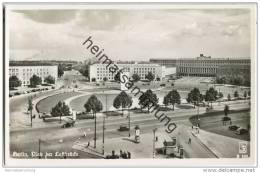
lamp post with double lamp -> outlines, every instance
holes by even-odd
[[[157,128],[154,128],[153,131],[153,158],[155,158],[155,143],[156,139],[155,134],[157,130]]]

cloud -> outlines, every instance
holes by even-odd
[[[87,27],[88,28],[94,30],[110,30],[115,28],[119,24],[120,24],[122,17],[125,14],[117,10],[108,10],[102,9],[104,10],[82,10],[78,11],[77,21],[76,21],[79,26]]]
[[[56,24],[69,22],[69,21],[74,19],[76,14],[76,11],[74,10],[14,10],[14,12],[23,14],[25,17],[30,19],[36,22],[50,24]]]
[[[207,54],[213,57],[234,56],[250,56],[250,36],[251,32],[250,27],[250,11],[238,9],[196,9],[198,10],[179,9],[166,10],[152,9],[142,10],[92,9],[85,10],[50,10],[46,11],[38,10],[29,10],[17,11],[10,13],[9,22],[11,26],[20,26],[10,28],[10,46],[11,50],[18,50],[27,49],[33,52],[37,52],[45,51],[46,56],[53,58],[57,58],[64,57],[64,59],[74,57],[82,57],[78,60],[93,56],[82,46],[82,42],[89,36],[92,36],[94,43],[105,49],[105,52],[115,59],[138,59],[142,57],[142,60],[151,58],[164,57],[172,58],[181,57],[194,57],[201,53]],[[20,57],[19,53],[14,53],[14,56]]]

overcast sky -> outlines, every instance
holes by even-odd
[[[149,58],[166,58],[195,57],[201,53],[215,57],[250,57],[250,11],[243,9],[231,9],[221,10],[217,9],[203,10],[179,10],[175,9],[169,10],[150,10],[145,10],[35,10],[13,11],[9,13],[8,20],[10,27],[10,51],[11,59],[21,60],[48,59],[73,60],[82,60],[93,57],[81,44],[90,36],[95,44],[104,49],[104,51],[112,60],[149,60]]]

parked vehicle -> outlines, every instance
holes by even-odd
[[[71,118],[67,118],[66,122],[62,125],[62,129],[63,128],[73,127],[75,123],[75,120]]]
[[[240,128],[236,130],[235,134],[240,135],[248,133],[248,130],[241,128]]]
[[[17,92],[15,93],[13,94],[15,95],[20,95],[22,93]]]
[[[120,131],[128,131],[130,129],[125,125],[120,125],[119,129],[117,130]]]
[[[231,125],[230,127],[229,125],[229,130],[234,131],[238,130],[240,127],[236,125]]]

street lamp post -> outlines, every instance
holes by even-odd
[[[197,108],[198,106],[197,113],[197,125],[199,128],[199,99],[200,99],[198,94],[198,100],[197,105],[198,103]]]
[[[28,100],[28,109],[30,112],[30,124],[32,128],[32,118],[33,120],[32,112],[33,108],[32,97],[29,97]]]
[[[103,143],[102,148],[102,153],[104,156],[105,152],[105,120],[106,116],[105,114],[103,117],[103,134],[102,145]],[[106,99],[106,113],[107,115],[107,96],[105,93]]]
[[[105,115],[103,118],[103,135],[102,144],[103,142],[102,151],[103,156],[105,152]]]
[[[40,147],[41,143],[41,139],[38,139],[38,150],[39,154],[38,152],[39,156],[39,160],[41,157],[41,153],[40,155],[41,148]]]
[[[94,148],[96,148],[96,113],[94,113],[95,117],[94,115],[94,122],[95,120],[94,125]]]
[[[129,128],[129,138],[131,136],[130,127],[130,111],[128,109],[128,118],[129,122],[128,120]]]
[[[155,138],[155,133],[157,130],[157,128],[154,128],[153,131],[153,158],[155,158],[155,140],[156,136]]]

